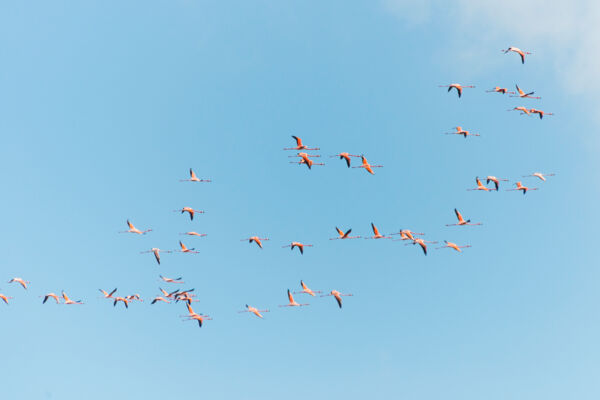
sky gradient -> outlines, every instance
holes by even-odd
[[[452,5],[430,1],[424,9],[403,1],[361,2],[215,2],[180,0],[170,2],[110,1],[7,3],[0,6],[0,109],[0,167],[3,177],[0,292],[13,297],[9,306],[0,303],[3,372],[2,399],[78,399],[191,397],[261,399],[316,397],[438,399],[597,399],[600,394],[599,293],[594,241],[598,219],[597,101],[592,89],[565,79],[595,62],[568,41],[543,44],[540,35],[487,21],[480,6],[464,17],[475,25],[453,26],[471,2]],[[195,322],[181,322],[184,305],[137,303],[125,309],[100,298],[99,288],[151,298],[170,286],[158,281],[158,275],[183,278],[201,300],[193,308],[214,318],[199,329]],[[426,233],[425,239],[473,245],[460,254],[445,248],[426,255],[402,242],[364,240],[332,241],[336,226],[366,237],[373,221],[384,234],[407,228]],[[529,177],[522,181],[539,189],[524,196],[517,192],[470,193],[475,176],[497,175],[514,181],[535,171],[558,174],[545,183]],[[296,298],[312,305],[284,310],[287,289],[298,290],[301,278],[314,290],[351,292],[340,311],[332,298]],[[306,167],[290,164],[291,135],[299,135],[308,146],[318,146],[325,166]],[[385,165],[372,176],[328,156],[343,151],[365,155],[372,163]],[[42,305],[38,296],[63,289],[85,306]],[[150,254],[138,254],[153,247],[175,250],[180,239],[201,254],[164,254],[160,268]],[[484,91],[497,85],[512,89],[516,83],[543,100],[516,99]],[[556,113],[541,120],[505,110],[522,105]],[[437,86],[454,82],[477,85],[460,98]],[[442,134],[458,124],[482,135],[468,139]],[[119,234],[128,218],[140,229],[153,228],[146,236]],[[271,310],[263,320],[238,312],[246,304]],[[455,207],[481,226],[453,227]],[[510,45],[534,52],[522,66],[517,55],[499,52]],[[295,240],[315,245],[303,254],[280,247]],[[192,220],[171,210],[186,206],[207,211]],[[254,235],[270,238],[261,250],[239,240]],[[182,183],[191,167],[211,184]],[[32,281],[28,291],[6,282],[14,276]],[[189,230],[208,233],[204,239],[178,235]],[[573,5],[574,12],[585,12],[588,2]],[[565,50],[584,58],[575,64]]]

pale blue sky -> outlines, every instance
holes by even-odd
[[[193,397],[259,399],[341,398],[472,399],[597,399],[600,351],[596,254],[598,144],[594,97],[585,87],[570,91],[562,77],[576,68],[561,55],[568,43],[544,46],[503,26],[489,24],[489,32],[454,26],[464,7],[433,3],[427,12],[412,10],[406,2],[215,2],[183,0],[170,2],[110,1],[4,3],[0,8],[0,133],[0,166],[3,177],[0,292],[14,297],[9,306],[0,303],[3,375],[0,397],[10,399],[76,399]],[[201,300],[193,308],[214,317],[202,329],[177,317],[186,311],[182,304],[134,304],[127,310],[99,298],[98,288],[151,297],[158,294],[158,275],[183,278]],[[424,256],[418,248],[391,241],[329,241],[335,226],[368,236],[373,221],[384,234],[403,228],[426,232],[426,239],[473,245],[461,254],[445,249]],[[372,163],[385,165],[373,176],[326,157],[312,170],[287,163],[292,133],[321,148],[323,157],[343,151],[365,155]],[[544,183],[525,177],[524,182],[541,189],[523,196],[519,192],[469,193],[476,176],[495,175],[515,179],[538,170],[558,174]],[[288,288],[298,290],[300,278],[315,290],[351,292],[340,311],[332,298],[297,298],[312,305],[298,309],[281,309]],[[175,249],[179,239],[200,251],[198,255],[166,254],[159,268],[151,255],[138,253],[151,247]],[[484,91],[497,85],[513,88],[515,83],[542,96],[542,100],[518,100]],[[42,305],[39,295],[63,289],[85,306]],[[543,121],[504,111],[522,104],[556,113]],[[460,99],[437,86],[453,82],[477,85]],[[454,206],[483,227],[451,227]],[[525,64],[499,50],[511,45],[534,51]],[[128,218],[138,227],[154,229],[143,237],[119,234]],[[466,139],[441,134],[458,124],[483,136]],[[263,320],[238,312],[246,303],[271,310]],[[207,211],[192,221],[171,211],[185,205]],[[181,183],[190,168],[214,181],[209,184]],[[294,240],[315,244],[302,255],[280,247]],[[269,237],[262,250],[239,240],[255,234]],[[16,275],[32,281],[28,292],[5,282]],[[186,238],[177,234],[189,230],[209,233],[207,238]],[[419,12],[418,21],[406,16]]]

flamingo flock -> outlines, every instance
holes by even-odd
[[[400,241],[407,245],[419,246],[424,255],[428,255],[428,245],[437,244],[438,240],[424,240],[425,233],[403,229],[390,233],[382,233],[372,221],[370,225],[371,234],[363,235],[352,235],[352,227],[344,230],[335,225],[336,236],[329,240],[368,239],[390,239],[390,242]],[[185,303],[187,313],[179,316],[185,321],[196,321],[200,328],[205,321],[213,320],[209,315],[195,311],[191,305],[198,302],[194,288],[183,290],[179,289],[168,291],[159,287],[159,292],[149,300],[150,305],[180,303]],[[343,302],[342,298],[354,295],[351,293],[343,293],[335,289],[327,291],[315,290],[310,289],[303,280],[300,280],[301,291],[293,291],[287,288],[287,303],[278,305],[281,308],[300,308],[311,304],[297,301],[293,295],[317,297],[333,297],[341,310]],[[309,171],[314,166],[322,166],[326,164],[313,160],[322,156],[315,153],[321,148],[306,146],[300,137],[292,135],[296,145],[282,150],[298,152],[288,157],[299,159],[290,163],[306,166]],[[364,154],[352,154],[348,152],[340,152],[329,157],[344,161],[347,168],[364,169],[369,175],[375,175],[374,169],[383,168],[383,164],[370,164]],[[117,287],[110,291],[98,289],[102,294],[101,299],[106,300],[116,308],[120,302],[126,310],[134,303],[141,303],[145,300],[137,293],[126,295],[117,295]],[[490,174],[484,178],[475,177],[475,186],[465,190],[490,193],[499,191],[501,182],[510,182],[505,178],[499,178]],[[200,254],[194,247],[188,247],[180,240],[178,248],[167,250],[156,247],[141,251],[140,254],[152,254],[157,264],[161,266],[161,254],[183,253],[190,254]],[[83,305],[83,300],[73,300],[62,289],[59,296],[52,291],[39,296],[42,300],[42,304]],[[515,85],[516,92],[497,86],[485,92],[505,94],[520,99],[541,99]],[[464,217],[458,208],[454,208],[456,222],[445,224],[448,227],[482,226],[483,222],[474,222]],[[538,115],[540,119],[554,114],[537,109],[517,106],[507,111],[517,111],[524,115]],[[459,244],[443,239],[444,246],[436,247],[435,250],[450,249],[461,254],[464,249],[472,248],[470,244]],[[298,241],[288,241],[283,246],[304,256],[305,249],[315,246]],[[263,320],[265,314],[271,311],[267,308],[260,308],[245,304],[245,308],[237,313],[249,313]],[[438,85],[450,92],[454,89],[460,100],[465,90],[476,86],[453,83],[448,85]],[[264,244],[269,238],[255,235],[240,240],[255,244],[260,250],[269,251],[269,246],[265,249]],[[520,191],[524,194],[540,188],[527,186],[520,180],[515,180],[512,186],[504,191]],[[180,179],[180,182],[201,183],[211,183],[211,179],[201,178],[190,167],[188,179]],[[190,223],[194,222],[194,216],[206,212],[186,206],[172,211],[182,214],[188,213]],[[149,228],[143,230],[136,228],[128,218],[126,222],[128,229],[118,232],[145,235],[153,231]],[[552,173],[532,172],[520,178],[535,178],[543,183],[556,174]],[[458,126],[446,134],[467,137],[480,135]],[[171,278],[159,275],[159,281],[167,285],[180,285],[185,283],[183,277]],[[517,53],[524,65],[526,55],[533,54],[514,47],[510,47],[502,53]],[[27,290],[31,282],[15,276],[7,283],[19,285],[22,289]],[[196,238],[207,237],[206,233],[187,231],[179,234],[188,236],[190,241]],[[14,298],[0,292],[0,299],[8,306]],[[352,165],[352,158],[360,158],[360,165]],[[399,234],[399,239],[392,238]]]

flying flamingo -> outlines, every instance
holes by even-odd
[[[198,233],[194,231],[189,231],[191,232],[180,233],[180,235],[186,235],[193,236],[204,237],[208,235],[204,233]]]
[[[211,182],[211,180],[205,179],[199,179],[191,168],[189,169],[190,179],[180,180],[180,182],[184,182],[188,181],[195,182]]]
[[[414,236],[412,235],[424,235],[424,233],[418,233],[407,229],[403,229],[396,233],[392,233],[391,235],[399,235],[402,237],[398,240],[415,240]]]
[[[98,290],[103,294],[104,299],[105,298],[113,298],[113,294],[117,291],[117,288],[116,288],[111,292],[109,293],[101,289]]]
[[[165,299],[164,297],[158,296],[154,298],[151,303],[152,305],[159,301],[165,302],[166,303],[170,303],[170,301]]]
[[[541,110],[535,109],[536,108],[531,108],[529,111],[530,113],[535,114],[537,113],[539,115],[540,119],[543,119],[543,116],[546,115],[555,115],[552,113],[548,113]]]
[[[476,178],[476,182],[477,186],[476,188],[466,189],[469,191],[486,191],[486,192],[494,190],[495,189],[491,189],[483,185],[481,181],[477,176]]]
[[[306,164],[308,168],[308,169],[312,169],[312,166],[315,165],[319,165],[321,166],[326,164],[322,163],[315,163],[313,160],[309,159],[303,159],[298,162],[292,162],[290,163],[301,164]]]
[[[499,187],[499,182],[502,181],[509,181],[506,179],[497,178],[494,176],[487,176],[486,179],[486,184],[488,184],[491,182],[493,182],[495,186],[495,190],[498,191]]]
[[[124,304],[126,308],[128,308],[128,304],[130,300],[126,298],[122,297],[117,297],[113,299],[115,300],[114,301],[113,306],[117,306],[116,305],[120,300]]]
[[[508,89],[504,88],[502,88],[497,86],[493,89],[485,91],[488,92],[494,92],[504,94],[508,93],[511,94],[515,94],[515,92],[508,91]]]
[[[323,295],[320,296],[322,297],[331,296],[335,297],[335,298],[340,309],[342,308],[342,296],[353,296],[353,294],[343,294],[336,290],[332,290],[330,293]]]
[[[520,55],[522,63],[523,65],[525,62],[525,57],[526,53],[528,55],[533,53],[521,51],[519,48],[513,47],[512,46],[505,50],[500,50],[505,54],[507,54],[509,52],[514,52]]]
[[[298,292],[292,292],[295,294],[301,294],[303,293],[308,294],[314,297],[315,295],[315,293],[323,293],[320,291],[314,291],[307,287],[305,283],[301,280],[300,283],[303,290]]]
[[[479,225],[483,225],[480,223],[470,223],[471,220],[464,220],[464,219],[459,211],[455,208],[454,211],[457,217],[458,221],[458,223],[454,224],[446,224],[446,226],[455,226],[474,225],[472,226]]]
[[[288,156],[291,157],[299,157],[302,159],[298,162],[291,162],[289,163],[300,164],[306,164],[309,169],[311,169],[313,165],[326,165],[323,163],[316,163],[311,159],[308,157],[320,157],[320,155],[310,155],[306,153],[302,152],[301,152],[294,156]]]
[[[310,304],[305,303],[301,304],[296,302],[294,299],[292,294],[288,288],[287,292],[289,303],[285,305],[279,305],[279,307],[292,307],[307,306]]]
[[[201,328],[204,320],[211,320],[213,319],[205,315],[200,314],[196,314],[194,315],[189,317],[188,320],[196,320],[198,323],[200,328]]]
[[[185,253],[192,253],[196,254],[200,252],[196,251],[193,250],[195,250],[194,248],[188,249],[180,240],[179,243],[181,250],[177,250],[180,252]]]
[[[367,160],[364,156],[365,155],[361,155],[362,165],[353,167],[351,168],[363,168],[368,172],[373,175],[374,173],[372,169],[373,168],[380,168],[384,166],[382,165],[373,165],[369,164]]]
[[[27,285],[31,282],[27,281],[25,281],[21,278],[13,278],[7,283],[14,283],[12,282],[18,283],[25,289],[27,289]]]
[[[212,319],[205,315],[199,314],[194,311],[189,303],[186,305],[188,309],[189,314],[186,316],[182,316],[185,318],[189,320],[194,320],[198,321],[199,327],[202,327],[202,324],[205,319],[207,320],[211,320]]]
[[[182,214],[186,212],[188,212],[190,217],[190,220],[193,220],[195,213],[202,214],[206,211],[196,210],[190,207],[183,207],[182,209],[174,210],[172,211],[176,212],[180,212]]]
[[[474,88],[476,87],[472,85],[466,86],[461,86],[463,85],[456,83],[452,83],[454,84],[446,85],[439,85],[439,87],[448,87],[448,90],[446,91],[450,92],[452,88],[456,89],[459,99],[462,95],[462,90],[465,88]]]
[[[517,107],[513,107],[515,108],[507,110],[507,111],[511,111],[516,110],[521,111],[521,115],[526,114],[526,115],[530,115],[530,111],[525,107],[521,106]]]
[[[71,304],[83,304],[81,300],[74,301],[70,299],[64,291],[62,291],[62,296],[64,300],[64,304],[70,305]]]
[[[379,233],[379,232],[376,226],[372,223],[371,222],[372,231],[373,229],[374,236],[364,238],[367,239],[391,239],[391,236],[385,236]]]
[[[173,279],[165,277],[164,277],[161,275],[159,275],[160,279],[168,283],[183,284],[184,282],[183,280],[182,282],[182,277],[180,277]]]
[[[426,256],[427,254],[427,243],[434,244],[439,243],[435,241],[428,241],[424,240],[421,238],[415,238],[417,239],[413,239],[412,243],[408,243],[405,245],[409,245],[411,244],[416,245],[414,244],[419,244],[423,251]]]
[[[160,248],[152,248],[152,249],[145,251],[140,252],[140,254],[149,253],[153,253],[158,264],[160,265],[160,252],[168,253],[172,253],[172,251],[168,251],[159,249]]]
[[[444,246],[436,248],[437,249],[450,248],[455,250],[459,252],[462,252],[461,248],[468,248],[472,246],[470,245],[459,246],[456,244],[445,240],[443,241],[447,244]]]
[[[254,307],[250,306],[246,304],[246,310],[238,311],[238,313],[243,313],[247,312],[252,313],[260,318],[263,318],[261,312],[269,312],[269,310],[268,309],[262,310],[260,310]]]
[[[292,251],[296,246],[298,248],[301,254],[303,254],[304,248],[305,247],[313,247],[313,245],[309,244],[305,244],[298,242],[293,242],[289,245],[282,246],[282,248],[290,247]]]
[[[54,293],[49,293],[44,296],[38,296],[44,298],[42,303],[45,304],[46,302],[49,298],[53,298],[56,302],[56,304],[60,304],[60,301],[58,296]]]
[[[536,172],[530,175],[526,175],[522,177],[536,177],[543,181],[546,181],[546,176],[555,176],[555,174],[554,173],[550,174],[543,174],[539,172]]]
[[[330,240],[343,239],[352,239],[359,238],[362,236],[349,236],[350,232],[351,234],[352,229],[350,229],[344,233],[345,232],[341,231],[338,227],[335,227],[336,231],[337,231],[339,236],[335,238],[330,238]]]
[[[516,86],[516,90],[517,88],[518,95],[511,95],[510,97],[528,98],[535,99],[541,99],[541,97],[538,97],[530,96],[535,93],[533,92],[525,93],[522,89],[521,90],[517,84]]]
[[[458,126],[453,129],[456,129],[456,132],[445,132],[445,134],[453,135],[451,134],[463,135],[464,138],[467,138],[467,136],[481,136],[478,134],[470,133],[470,131],[466,130],[462,130],[464,129],[460,126]]]
[[[173,297],[173,298],[176,302],[183,301],[188,303],[189,304],[194,301],[193,298],[196,295],[190,294],[196,289],[190,289],[188,290],[180,291],[178,290],[172,293]]]
[[[296,147],[290,148],[284,148],[284,150],[321,150],[318,148],[308,148],[307,146],[303,145],[301,138],[300,138],[296,136],[292,135],[292,137],[296,142]]]
[[[121,231],[118,233],[130,233],[141,234],[145,234],[148,232],[152,231],[152,229],[141,231],[134,226],[129,220],[127,220],[127,224],[129,228],[127,231]]]
[[[167,298],[173,298],[174,293],[178,291],[178,290],[173,293],[169,293],[164,290],[165,289],[160,288],[159,289],[163,295]]]
[[[517,191],[521,190],[523,193],[524,196],[528,190],[538,190],[538,188],[531,188],[521,185],[523,184],[519,181],[515,183],[516,187],[517,188],[511,189],[507,189],[507,191]]]
[[[261,238],[257,236],[253,236],[248,238],[240,240],[241,241],[246,241],[246,240],[250,243],[255,242],[261,249],[263,248],[262,243],[262,241],[267,241],[270,239],[266,238]]]
[[[143,298],[142,300],[139,294],[132,294],[134,295],[129,295],[125,297],[127,300],[132,301],[136,300],[142,302],[143,302]]]
[[[357,155],[353,155],[346,152],[343,152],[338,154],[330,156],[330,158],[337,157],[339,157],[340,160],[345,160],[348,168],[350,168],[351,164],[351,158],[349,157],[361,157]]]
[[[9,297],[5,295],[0,293],[0,299],[4,301],[7,305],[9,304],[8,300],[13,298],[14,297]]]

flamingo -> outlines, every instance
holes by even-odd
[[[130,300],[126,298],[122,297],[117,297],[113,299],[115,300],[114,301],[113,306],[117,306],[116,305],[120,300],[124,304],[126,308],[128,308],[128,304]]]
[[[158,264],[160,265],[160,252],[168,253],[172,253],[172,251],[160,250],[162,249],[156,248],[152,248],[149,250],[140,252],[140,254],[149,253],[153,253]]]
[[[348,229],[345,233],[342,231],[337,227],[335,227],[336,230],[339,236],[335,238],[330,238],[330,240],[343,239],[352,239],[359,238],[362,236],[349,236],[350,232],[351,234],[352,229]]]
[[[444,243],[446,243],[446,245],[441,247],[435,248],[437,249],[450,248],[455,250],[459,252],[462,252],[461,248],[468,248],[472,246],[470,245],[458,246],[457,244],[444,240]]]
[[[464,220],[464,219],[459,211],[455,208],[454,211],[457,217],[458,221],[458,223],[454,224],[446,224],[446,226],[455,226],[474,225],[472,226],[479,225],[483,225],[480,223],[470,223],[471,220]]]
[[[198,321],[199,327],[202,327],[202,324],[205,319],[209,320],[213,319],[205,315],[199,314],[194,311],[189,303],[186,305],[188,309],[189,314],[187,316],[183,316],[183,317],[188,319],[189,320],[194,320]]]
[[[314,291],[307,287],[305,283],[301,280],[300,283],[303,290],[299,292],[292,292],[295,294],[299,294],[303,293],[308,294],[314,297],[315,297],[315,293],[323,293],[320,291]]]
[[[284,150],[321,150],[318,148],[308,148],[307,146],[303,145],[301,138],[300,138],[296,136],[292,135],[292,137],[296,142],[296,147],[290,148],[284,148]]]
[[[190,207],[183,207],[182,209],[174,210],[172,211],[176,212],[180,212],[182,214],[186,212],[190,213],[189,214],[190,220],[193,220],[195,213],[202,214],[206,211],[196,210]]]
[[[180,235],[186,235],[193,236],[204,237],[208,235],[204,233],[198,233],[194,231],[189,231],[191,232],[180,233]]]
[[[182,277],[175,278],[175,279],[164,277],[161,275],[159,275],[160,279],[168,283],[183,284],[184,282],[183,280],[182,282]]]
[[[390,235],[399,235],[402,237],[398,240],[415,240],[414,236],[412,235],[424,235],[424,233],[419,233],[406,229],[402,229],[397,233],[393,233]]]
[[[530,115],[530,111],[525,107],[521,106],[518,107],[513,107],[515,108],[507,110],[507,111],[511,111],[516,110],[521,111],[522,116],[523,114]]]
[[[159,289],[163,295],[167,298],[173,298],[173,293],[169,293],[164,290],[165,289],[160,288]],[[179,290],[175,291],[176,292]]]
[[[445,132],[445,134],[453,135],[451,134],[463,135],[464,138],[467,138],[467,136],[481,136],[478,134],[470,133],[470,131],[464,130],[463,129],[461,126],[458,126],[453,129],[456,129],[456,132]]]
[[[179,252],[186,253],[192,253],[196,254],[200,252],[197,251],[193,251],[195,250],[194,248],[188,249],[180,240],[179,243],[181,250],[179,250]]]
[[[211,182],[211,180],[205,179],[199,179],[191,168],[189,169],[190,179],[179,180],[181,181],[179,182],[188,182],[186,181],[195,182]]]
[[[172,293],[173,297],[173,298],[176,302],[183,301],[188,302],[186,303],[191,304],[192,301],[196,301],[194,300],[193,299],[194,295],[190,293],[196,289],[190,289],[188,290],[180,291],[178,290]]]
[[[522,177],[536,177],[543,181],[546,181],[546,176],[555,176],[555,174],[554,173],[550,174],[543,174],[539,172],[536,172],[530,175],[526,175]]]
[[[379,232],[376,226],[372,223],[371,222],[372,231],[373,229],[374,236],[364,238],[367,239],[391,239],[391,236],[385,236],[379,233]]]
[[[538,188],[530,188],[522,185],[521,181],[519,181],[515,183],[516,187],[517,188],[511,189],[507,189],[507,191],[517,191],[521,190],[523,193],[524,196],[528,190],[538,190]]]
[[[308,157],[320,157],[320,155],[310,155],[306,153],[302,152],[301,152],[294,156],[288,156],[291,157],[299,157],[302,159],[298,162],[291,162],[289,163],[300,164],[306,164],[309,169],[311,169],[313,165],[326,165],[323,163],[316,163],[311,159]]]
[[[0,299],[4,301],[7,305],[9,304],[8,300],[13,298],[14,297],[9,297],[5,295],[0,293]]]
[[[300,304],[302,303],[297,303],[294,299],[292,294],[288,288],[287,292],[289,303],[285,305],[279,305],[279,307],[292,307],[307,306],[310,305],[306,303]]]
[[[494,92],[504,94],[508,93],[511,94],[515,94],[515,92],[508,91],[508,89],[504,88],[503,88],[496,86],[496,87],[490,90],[485,91],[488,92]]]
[[[132,301],[136,300],[142,302],[143,302],[143,298],[142,300],[139,294],[132,294],[134,295],[129,295],[125,297],[127,300]]]
[[[521,90],[517,84],[516,86],[516,90],[517,88],[518,95],[511,95],[510,97],[528,98],[535,99],[541,99],[541,97],[538,97],[530,96],[535,93],[533,92],[525,93],[522,89]]]
[[[13,278],[7,283],[19,283],[26,291],[27,289],[27,285],[31,282],[27,281],[26,281],[21,278]]]
[[[303,164],[307,165],[308,169],[312,169],[313,164],[314,165],[320,165],[318,166],[326,165],[323,163],[315,163],[313,160],[309,159],[303,159],[298,162],[291,162],[289,163],[301,164],[299,165]]]
[[[238,311],[238,313],[243,313],[247,312],[252,313],[260,318],[263,318],[261,312],[269,312],[269,310],[268,309],[262,310],[260,310],[254,307],[250,306],[246,304],[246,310]]]
[[[240,240],[241,241],[246,241],[246,240],[250,243],[255,242],[261,249],[263,248],[262,243],[262,241],[267,241],[270,239],[266,238],[261,238],[257,236],[253,236],[248,238]]]
[[[141,231],[134,226],[129,220],[127,220],[127,224],[129,228],[127,231],[121,231],[118,233],[130,233],[141,234],[145,234],[148,232],[152,231],[152,229],[148,229],[143,231]]]
[[[165,302],[166,303],[170,303],[170,301],[166,300],[164,297],[158,296],[154,298],[151,303],[152,305],[159,301]]]
[[[313,247],[313,245],[311,244],[305,244],[298,242],[293,242],[289,245],[282,246],[282,248],[290,247],[292,251],[296,247],[298,248],[301,254],[303,254],[304,248],[305,247]]]
[[[491,182],[493,182],[495,186],[495,190],[498,191],[499,187],[499,182],[502,181],[509,181],[506,179],[497,178],[494,176],[487,176],[486,179],[486,184],[488,184]]]
[[[477,186],[476,188],[466,189],[469,191],[486,191],[486,192],[494,190],[495,189],[491,189],[483,185],[481,181],[477,176],[476,178],[476,182]]]
[[[465,88],[474,88],[476,87],[472,85],[466,86],[462,86],[461,84],[455,83],[453,83],[449,85],[439,85],[439,87],[448,87],[448,90],[446,91],[450,92],[452,88],[456,89],[459,99],[462,95],[462,90]]]
[[[435,241],[426,241],[421,238],[416,238],[412,240],[412,243],[408,243],[405,245],[409,245],[411,244],[416,245],[414,244],[419,244],[423,251],[426,256],[427,254],[427,243],[434,244],[439,243]]]
[[[332,290],[330,293],[323,295],[321,295],[321,297],[332,296],[335,298],[340,309],[342,308],[342,296],[353,296],[353,294],[343,294],[336,290]]]
[[[500,50],[505,54],[507,54],[509,52],[514,52],[520,55],[522,63],[523,65],[525,62],[525,57],[526,53],[528,55],[533,53],[521,51],[519,48],[513,47],[512,46],[505,50]]]
[[[373,168],[380,168],[384,166],[382,165],[373,165],[369,164],[367,160],[364,156],[365,155],[361,155],[362,165],[353,167],[351,168],[363,168],[368,172],[373,175],[374,173],[372,169]]]
[[[351,158],[349,157],[361,157],[357,155],[353,155],[346,152],[343,152],[338,154],[330,156],[330,158],[337,157],[339,157],[340,160],[345,160],[348,168],[350,168],[351,164]]]
[[[531,108],[529,111],[530,113],[535,114],[537,113],[539,115],[540,119],[543,119],[543,116],[546,115],[555,115],[552,113],[548,113],[541,110],[535,109],[536,108]]]
[[[64,291],[62,291],[62,296],[64,300],[64,304],[70,305],[71,304],[83,304],[81,301],[81,300],[74,301],[70,299]]]
[[[111,292],[109,293],[101,289],[98,290],[103,294],[104,299],[105,298],[113,298],[113,294],[117,291],[117,288],[116,288]]]
[[[56,304],[60,304],[60,301],[58,296],[54,293],[49,293],[44,296],[38,296],[44,298],[42,303],[45,304],[46,302],[49,298],[53,298],[56,302]]]

